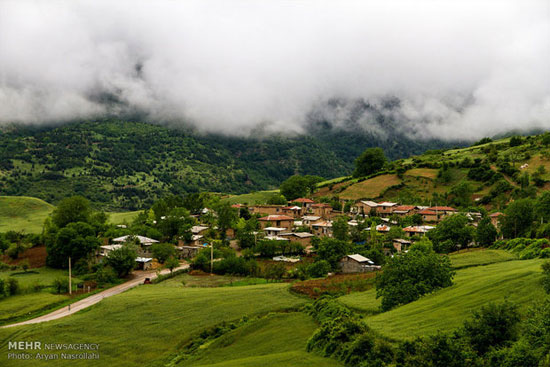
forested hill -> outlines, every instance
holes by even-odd
[[[87,197],[97,206],[116,208],[135,209],[150,205],[157,197],[171,193],[184,193],[202,191],[241,193],[277,187],[280,182],[294,174],[311,174],[329,178],[345,175],[352,171],[354,159],[367,147],[381,146],[390,158],[399,158],[420,153],[430,148],[450,146],[439,141],[417,142],[388,131],[383,139],[365,132],[336,129],[329,125],[318,125],[310,134],[290,137],[273,135],[263,138],[230,137],[219,135],[204,135],[185,130],[138,122],[111,121],[73,123],[56,127],[28,127],[16,126],[4,127],[0,132],[0,195],[24,195],[37,197],[52,203],[70,195],[79,194]]]

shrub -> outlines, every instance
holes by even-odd
[[[327,273],[331,271],[331,266],[329,262],[325,260],[322,260],[315,262],[308,266],[307,269],[307,274],[311,277],[315,278],[324,277],[328,274]]]
[[[67,278],[58,278],[53,281],[52,286],[55,293],[58,294],[65,293],[69,291],[69,282]]]
[[[6,281],[2,278],[0,278],[0,297],[4,297],[6,294]]]
[[[117,280],[117,275],[113,268],[109,266],[104,266],[99,268],[96,272],[95,276],[97,283],[101,285],[106,284],[115,283]]]
[[[546,293],[550,294],[550,261],[546,261],[542,266],[543,273],[543,277],[542,281],[543,287]]]
[[[10,276],[7,280],[5,288],[8,295],[14,295],[18,293],[20,288],[19,289],[19,284],[17,280],[11,277]]]

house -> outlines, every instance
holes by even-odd
[[[315,216],[319,216],[325,219],[329,219],[332,211],[332,209],[331,205],[324,203],[317,203],[315,204],[311,204],[310,209],[309,207],[309,212]]]
[[[302,225],[304,226],[308,226],[310,229],[313,224],[323,221],[323,219],[319,216],[308,215],[302,217]]]
[[[358,201],[350,209],[353,214],[364,215],[369,215],[372,210],[376,210],[376,209],[378,205],[376,202],[372,201]]]
[[[319,237],[332,237],[332,222],[328,221],[323,221],[312,224],[312,228],[313,234]]]
[[[210,228],[207,226],[202,226],[199,225],[191,227],[191,231],[193,235],[200,235],[204,236],[207,231]]]
[[[288,207],[283,207],[282,210],[282,214],[292,216],[293,218],[297,218],[301,217],[302,213],[302,208],[298,206],[290,206]]]
[[[445,206],[433,206],[420,211],[419,214],[422,215],[424,221],[429,222],[438,222],[450,215],[457,213],[457,209],[451,207]]]
[[[283,208],[286,206],[282,205],[254,205],[256,206],[251,206],[250,205],[249,210],[251,214],[257,214],[274,215],[278,215],[283,213]]]
[[[399,238],[393,240],[393,247],[399,252],[405,251],[412,243],[411,241],[403,239],[399,239]]]
[[[152,255],[151,247],[154,243],[158,243],[159,241],[146,237],[137,235],[127,235],[125,236],[119,237],[112,240],[114,242],[118,244],[130,242],[135,239],[139,244],[138,249],[138,256],[146,258]]]
[[[294,222],[294,218],[289,216],[283,215],[269,215],[258,219],[261,227],[263,229],[267,227],[277,227],[284,228],[287,230],[292,230]]]
[[[98,253],[98,257],[107,257],[111,251],[121,248],[123,246],[120,244],[116,244],[112,245],[106,245],[100,246]]]
[[[191,245],[192,246],[182,245],[184,246],[179,246],[176,248],[178,251],[179,258],[182,259],[186,258],[189,259],[194,258],[202,248],[206,247],[207,246],[203,246]]]
[[[263,229],[265,232],[267,237],[268,236],[278,236],[282,233],[287,232],[288,230],[287,228],[273,227],[267,227]]]
[[[135,260],[137,265],[135,269],[138,270],[150,270],[152,267],[152,260],[154,259],[147,257],[137,257]]]
[[[289,240],[293,242],[297,242],[305,246],[309,245],[311,243],[311,239],[315,236],[311,233],[307,232],[288,232],[286,233],[281,233],[280,236],[284,238],[288,238]]]
[[[390,231],[391,227],[387,225],[383,224],[381,224],[376,226],[376,231],[382,233],[386,233]]]
[[[397,203],[387,202],[382,202],[377,205],[376,210],[376,211],[379,216],[389,216],[391,215],[394,208],[398,206],[398,204]]]
[[[410,226],[403,228],[403,230],[408,237],[412,237],[416,235],[420,236],[424,236],[428,231],[435,228],[436,227],[430,226]]]
[[[311,205],[315,203],[315,201],[305,198],[297,198],[299,199],[291,200],[290,203],[299,205],[303,208],[308,209],[312,206]]]
[[[399,205],[401,206],[397,206],[393,207],[392,214],[394,214],[400,217],[403,217],[415,214],[419,209],[417,206],[407,205]]]
[[[344,257],[339,261],[339,265],[342,273],[357,273],[368,272],[378,270],[382,267],[374,265],[374,262],[367,258],[361,255],[357,254],[349,255]]]
[[[438,215],[435,211],[428,209],[424,209],[418,212],[418,214],[422,216],[422,220],[425,222],[437,222],[439,219]]]
[[[491,222],[495,228],[499,229],[502,220],[505,215],[505,214],[500,212],[496,212],[489,215]]]

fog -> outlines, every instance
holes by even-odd
[[[397,97],[401,103],[389,112],[398,123],[393,127],[418,137],[453,139],[475,139],[515,130],[550,129],[550,2],[546,0],[444,1],[426,0],[390,1],[256,0],[138,1],[50,1],[0,0],[0,124],[12,123],[43,124],[134,113],[145,114],[150,121],[194,125],[200,130],[242,135],[262,126],[265,131],[307,133],[307,120],[314,110],[338,126],[347,117],[346,104],[334,111],[322,112],[330,99],[363,100],[376,105],[388,97]],[[367,113],[358,120],[364,129],[374,128],[371,117]]]

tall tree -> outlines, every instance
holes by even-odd
[[[354,177],[358,177],[367,176],[377,172],[383,168],[386,162],[386,158],[384,152],[381,148],[369,148],[362,153],[355,161],[356,168],[353,174]]]

